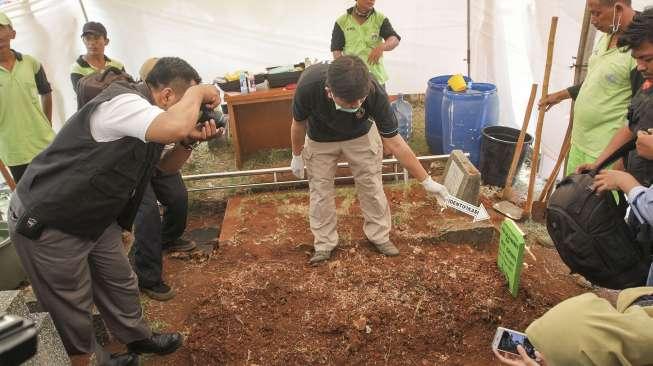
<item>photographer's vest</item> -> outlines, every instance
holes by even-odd
[[[633,98],[628,112],[629,128],[635,136],[639,130],[644,130],[653,129],[653,84],[649,81],[644,84]],[[639,156],[636,150],[632,150],[629,154],[626,170],[636,178],[639,183],[648,188],[653,182],[653,160],[646,159]]]
[[[155,143],[146,143],[134,137],[126,137],[110,142],[95,142],[90,131],[90,116],[100,104],[122,94],[133,93],[151,101],[149,92],[144,85],[135,85],[124,82],[114,82],[69,119],[50,145],[32,161],[17,187],[17,193],[25,208],[27,214],[35,218],[47,227],[55,228],[69,234],[93,240],[99,238],[107,227],[117,221],[122,228],[130,230],[144,192],[163,149],[163,145]]]
[[[382,43],[382,39],[380,34],[383,23],[386,18],[383,14],[375,10],[370,15],[363,24],[359,24],[352,13],[353,7],[343,15],[338,18],[335,22],[340,26],[345,38],[345,46],[343,50],[343,54],[357,56],[364,61],[368,67],[370,72],[380,84],[385,84],[389,78],[383,63],[383,58],[382,56],[376,64],[368,64],[368,56],[373,49]]]

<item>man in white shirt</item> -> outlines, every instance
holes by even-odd
[[[192,143],[216,137],[224,132],[211,121],[197,122],[202,104],[212,108],[220,103],[218,91],[212,85],[199,85],[199,75],[189,64],[178,58],[161,58],[145,84],[134,84],[118,81],[111,84],[70,118],[49,147],[36,157],[27,170],[11,199],[9,213],[10,235],[40,303],[50,314],[69,354],[95,355],[101,365],[133,365],[141,353],[170,354],[182,345],[183,339],[180,333],[157,334],[152,332],[143,319],[137,279],[127,259],[122,241],[122,229],[130,230],[143,194],[155,167],[165,172],[177,172],[189,156]],[[127,345],[128,353],[109,356],[96,344],[90,312],[94,303],[109,329],[119,341]],[[164,144],[175,143],[175,147],[161,159]]]

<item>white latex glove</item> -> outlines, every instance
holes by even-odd
[[[304,163],[303,159],[301,155],[295,155],[293,154],[292,160],[290,165],[292,172],[296,177],[300,179],[304,179],[305,174],[304,167]]]
[[[425,180],[421,182],[422,185],[427,192],[434,195],[439,205],[444,209],[447,205],[446,201],[449,195],[449,194],[445,186],[436,182],[428,175]]]

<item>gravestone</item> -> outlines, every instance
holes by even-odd
[[[465,155],[461,150],[453,150],[447,163],[444,172],[444,184],[450,194],[466,202],[478,206],[481,181],[481,174]]]

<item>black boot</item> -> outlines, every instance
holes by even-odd
[[[175,352],[183,343],[183,337],[180,333],[177,332],[173,333],[155,333],[149,338],[132,342],[127,345],[129,352],[138,354],[151,353],[159,355],[166,355]]]
[[[103,363],[102,366],[138,366],[139,362],[139,356],[135,354],[129,353],[123,353],[119,354],[112,354],[107,362]]]

